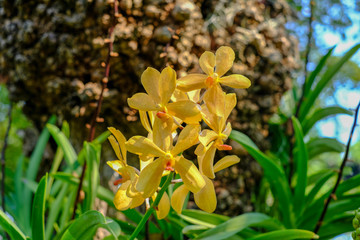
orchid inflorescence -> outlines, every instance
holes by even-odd
[[[128,99],[129,106],[139,111],[141,122],[148,133],[147,137],[141,136],[133,136],[127,141],[121,132],[111,127],[109,129],[112,134],[109,139],[118,159],[107,164],[122,176],[116,183],[120,185],[114,199],[115,207],[120,210],[138,207],[148,198],[156,199],[162,177],[174,171],[180,176],[176,182],[184,183],[174,191],[170,199],[166,191],[156,209],[157,216],[161,219],[167,216],[171,206],[176,212],[181,213],[186,198],[189,192],[193,192],[195,201],[199,208],[207,212],[214,212],[217,202],[213,183],[211,179],[215,179],[215,173],[241,161],[236,155],[226,156],[214,163],[214,159],[216,150],[229,150],[233,148],[225,143],[232,129],[231,124],[226,121],[237,102],[235,93],[226,94],[222,89],[221,85],[237,88],[248,88],[251,84],[250,80],[243,76],[238,74],[222,77],[232,67],[235,57],[235,53],[230,47],[222,46],[214,53],[207,51],[200,56],[199,63],[201,68],[206,74],[191,74],[176,80],[176,73],[171,67],[167,67],[160,72],[153,68],[146,68],[141,77],[141,81],[146,93],[137,93]],[[197,158],[198,167],[191,161],[185,158],[182,152],[197,144],[195,151]],[[127,164],[127,151],[138,155],[140,160],[140,170]],[[210,129],[201,129],[200,123],[202,119]]]

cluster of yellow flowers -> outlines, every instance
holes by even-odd
[[[113,128],[109,128],[113,136],[108,137],[118,159],[107,164],[122,176],[116,183],[121,184],[114,198],[114,203],[117,209],[122,210],[136,207],[144,203],[146,198],[156,198],[162,176],[167,175],[171,171],[178,173],[183,184],[174,191],[170,199],[166,193],[163,195],[157,208],[157,215],[160,219],[166,217],[170,209],[170,204],[176,212],[181,213],[188,191],[193,192],[196,205],[204,211],[211,212],[215,210],[217,201],[212,180],[217,172],[239,162],[239,158],[234,155],[224,157],[214,164],[214,158],[216,150],[232,150],[231,146],[224,144],[232,129],[227,119],[237,102],[236,97],[234,93],[227,94],[222,91],[221,84],[235,88],[248,88],[251,84],[250,80],[243,76],[238,74],[222,77],[232,66],[235,58],[235,53],[230,47],[222,46],[214,53],[207,51],[199,58],[200,67],[206,74],[191,74],[176,80],[176,72],[170,67],[166,67],[161,73],[152,68],[147,68],[141,76],[141,81],[147,93],[137,93],[128,100],[129,106],[139,111],[142,124],[148,132],[148,136],[134,136],[127,141],[121,132]],[[140,160],[140,170],[128,165],[126,157],[127,151],[138,155]],[[183,157],[182,152],[197,144],[195,152],[198,164],[198,169],[193,162]],[[210,129],[201,129],[200,123],[202,119]]]

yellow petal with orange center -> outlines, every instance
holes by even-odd
[[[251,86],[251,82],[249,79],[242,75],[238,74],[234,74],[232,75],[220,78],[219,81],[221,84],[234,88],[239,88],[241,89],[248,88]]]
[[[107,164],[114,170],[121,175],[124,180],[126,180],[130,179],[130,175],[126,172],[128,172],[128,168],[126,164],[125,166],[125,163],[119,160],[116,160],[112,161],[107,161]]]
[[[185,100],[181,101],[175,102],[167,104],[168,113],[180,119],[189,124],[195,124],[201,121],[201,114],[197,104],[189,100]]]
[[[158,146],[154,144],[154,142],[149,139],[142,136],[135,136],[131,138],[125,143],[128,151],[141,156],[156,157],[165,156],[165,152],[158,147]]]
[[[170,210],[170,200],[168,194],[165,192],[162,197],[157,207],[156,213],[159,220],[160,219],[164,219],[168,214]],[[155,200],[155,198],[157,195],[158,194],[154,194],[153,200]]]
[[[115,137],[119,147],[120,147],[121,157],[122,155],[122,159],[126,164],[126,157],[127,151],[125,145],[126,139],[122,133],[118,130],[112,127],[109,127],[108,129]],[[119,159],[121,159],[120,157]]]
[[[189,124],[181,131],[176,144],[175,146],[171,151],[171,153],[174,157],[175,156],[194,145],[198,142],[198,138],[199,132],[201,129],[200,125],[198,124],[195,125]]]
[[[177,88],[182,91],[187,92],[192,91],[198,89],[206,88],[205,80],[206,80],[208,76],[203,74],[190,74],[188,75],[183,77],[177,80]]]
[[[204,146],[208,146],[209,143],[215,140],[218,136],[218,134],[217,133],[213,131],[208,129],[205,129],[200,133],[199,138],[200,143]]]
[[[220,171],[224,169],[240,162],[240,158],[234,155],[230,155],[232,156],[226,156],[219,160],[214,166],[214,172],[216,172]]]
[[[148,111],[155,111],[159,109],[153,99],[148,95],[144,93],[136,93],[130,98],[128,98],[128,105],[132,108],[139,110]]]
[[[189,192],[185,185],[180,185],[173,193],[171,199],[171,205],[174,210],[179,214],[181,214],[186,198]]]
[[[206,51],[200,56],[199,60],[199,64],[201,68],[207,75],[211,75],[214,73],[215,61],[215,56],[212,52],[208,51]]]
[[[174,169],[178,172],[186,187],[188,189],[192,192],[195,193],[205,186],[205,182],[201,174],[197,168],[192,162],[188,160],[183,157],[176,157],[175,160]]]
[[[160,72],[153,68],[149,67],[143,72],[143,73],[141,77],[141,81],[144,88],[149,95],[156,103],[160,103],[161,101],[161,96],[159,83],[160,77]]]
[[[138,181],[136,185],[136,190],[142,193],[143,197],[146,198],[151,197],[156,191],[159,186],[162,177],[162,173],[164,170],[166,162],[163,158],[160,158],[155,160],[145,167],[140,173]]]
[[[202,173],[206,176],[212,179],[215,177],[214,172],[213,166],[214,162],[215,152],[216,152],[216,148],[215,144],[211,144],[210,147],[207,148],[207,150],[203,156],[199,156],[199,166]]]
[[[172,95],[175,90],[176,86],[176,73],[171,67],[167,67],[161,72],[159,84],[159,89],[161,100],[161,104],[164,105],[169,102],[170,99]]]
[[[205,187],[200,190],[199,192],[194,194],[194,197],[196,205],[201,209],[206,212],[211,213],[216,210],[217,201],[214,187],[213,183],[210,179],[205,176],[204,175],[204,179],[206,183]]]
[[[235,54],[231,47],[223,46],[217,50],[215,54],[216,62],[216,68],[215,72],[220,76],[224,75],[226,72],[230,70],[233,64],[235,58]]]
[[[120,187],[116,193],[113,201],[116,208],[121,211],[128,209],[130,206],[132,199],[130,198],[126,195],[126,191],[128,187],[131,183],[131,181],[125,181]]]

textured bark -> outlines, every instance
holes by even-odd
[[[246,75],[252,82],[252,86],[246,90],[226,89],[237,94],[238,104],[231,116],[233,128],[241,131],[250,136],[261,149],[269,148],[267,122],[278,106],[282,95],[291,85],[291,73],[297,66],[298,56],[297,41],[286,32],[284,25],[292,14],[291,10],[285,0],[244,0],[222,1],[124,0],[120,2],[120,12],[114,32],[114,51],[119,55],[111,60],[110,77],[101,115],[106,121],[98,125],[97,133],[109,126],[116,126],[128,137],[145,132],[140,127],[136,111],[127,108],[126,99],[139,91],[143,91],[140,81],[141,74],[149,65],[160,70],[169,62],[181,77],[187,72],[199,72],[198,58],[204,50],[213,50],[222,45],[229,45],[235,50],[236,58],[232,72]],[[100,93],[100,83],[104,70],[101,64],[108,52],[104,42],[110,22],[111,4],[96,0],[90,1],[16,1],[0,0],[0,75],[8,80],[12,101],[25,101],[24,112],[40,129],[50,114],[56,114],[63,120],[70,121],[72,142],[79,148],[87,133],[84,125],[89,122],[94,109],[93,105]],[[218,211],[226,214],[233,215],[252,210],[250,197],[261,176],[261,168],[245,154],[239,145],[231,143],[234,147],[234,152],[242,156],[242,162],[236,166],[221,172],[216,183],[219,201]],[[107,159],[110,155],[106,152],[103,157]]]

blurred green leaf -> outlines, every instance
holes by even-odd
[[[44,240],[45,238],[45,215],[45,205],[46,197],[47,183],[47,179],[48,175],[46,174],[47,175],[43,176],[38,185],[37,191],[36,191],[33,202],[32,215],[31,221],[32,227],[32,238],[38,240]]]
[[[289,229],[285,230],[280,230],[267,233],[264,233],[256,236],[249,239],[247,240],[275,240],[284,239],[288,240],[297,239],[318,239],[319,237],[314,233],[309,231],[296,229]]]
[[[319,121],[323,119],[332,115],[341,114],[353,115],[353,112],[349,110],[336,106],[332,106],[334,107],[328,107],[319,109],[316,111],[310,116],[305,119],[302,123],[302,124],[304,135],[306,135],[313,126]]]
[[[18,228],[16,224],[12,222],[8,216],[1,210],[0,211],[0,224],[2,227],[6,232],[12,239],[21,240],[25,240],[26,238],[26,237],[22,231]]]
[[[331,172],[325,172],[327,173],[323,174],[321,178],[319,178],[317,182],[315,182],[314,186],[309,193],[306,198],[306,205],[310,205],[311,203],[315,198],[317,194],[324,185],[331,177],[335,176],[335,172],[333,171],[329,171]]]
[[[106,221],[105,217],[98,211],[90,210],[83,214],[70,225],[64,233],[61,238],[61,240],[73,240],[88,239],[92,239],[96,232],[99,227],[105,228],[113,235],[113,239],[117,239],[117,237],[120,233],[120,229],[118,225],[112,221]]]
[[[46,124],[46,126],[52,136],[57,144],[57,145],[61,147],[64,153],[65,159],[66,160],[68,165],[71,166],[74,164],[77,158],[77,155],[73,147],[69,141],[64,133],[59,130],[55,125],[50,124]]]
[[[307,96],[310,91],[315,80],[318,75],[324,67],[326,62],[331,55],[336,46],[335,46],[331,48],[330,49],[325,56],[323,56],[320,60],[314,71],[312,71],[308,78],[307,77],[306,82],[304,96]],[[305,130],[304,133],[305,135]]]
[[[188,209],[182,211],[181,215],[186,216],[189,218],[191,218],[205,222],[213,225],[217,225],[229,220],[229,217],[227,216],[217,214],[213,213],[208,213],[200,210],[196,210]]]
[[[280,211],[281,211],[285,226],[290,227],[294,227],[295,221],[295,217],[293,211],[293,207],[291,201],[291,193],[289,185],[283,169],[278,165],[274,163],[274,161],[261,152],[251,140],[244,134],[233,129],[229,138],[234,140],[240,143],[249,153],[261,165],[264,170],[264,174],[269,182],[274,195],[278,197]]]
[[[45,127],[41,133],[38,139],[34,150],[30,158],[29,164],[26,173],[26,180],[30,182],[35,181],[38,171],[42,158],[45,148],[50,137],[50,133]],[[26,233],[31,234],[30,218],[31,213],[32,193],[30,189],[25,187],[23,191],[22,199],[24,207],[24,211],[22,214],[24,225],[23,225]],[[53,124],[56,120],[56,116],[51,116],[48,122],[49,124]]]
[[[246,213],[239,216],[232,218],[225,222],[220,224],[214,228],[208,230],[198,235],[195,239],[212,240],[228,239],[230,237],[241,231],[246,228],[254,224],[260,223],[269,219],[270,219],[270,217],[264,214],[258,213]]]
[[[292,117],[292,122],[294,130],[295,136],[295,147],[293,150],[293,154],[295,159],[296,171],[297,178],[296,179],[296,184],[295,184],[293,205],[296,206],[294,210],[296,215],[300,215],[302,213],[305,202],[305,192],[307,184],[307,175],[308,155],[307,150],[305,146],[304,139],[301,126],[298,120],[294,117]]]
[[[100,145],[96,146],[92,143],[84,142],[84,147],[86,150],[87,172],[86,170],[88,185],[86,189],[85,207],[85,211],[90,210],[94,207],[93,206],[96,196],[97,192],[97,188],[100,182],[99,173],[99,164],[100,158],[99,158],[101,150]]]
[[[319,81],[313,91],[309,92],[306,96],[305,100],[301,106],[299,114],[299,121],[301,122],[305,119],[311,108],[314,105],[315,101],[325,87],[332,79],[342,66],[357,52],[360,47],[360,44],[358,44],[353,47],[333,66],[328,68]]]
[[[323,153],[328,152],[336,152],[340,153],[344,151],[345,149],[345,145],[339,142],[338,140],[330,138],[315,138],[311,140],[306,144],[309,154],[309,159],[311,159]]]
[[[93,140],[92,143],[97,144],[101,144],[105,141],[106,141],[109,136],[111,135],[110,131],[107,130],[105,131]]]

